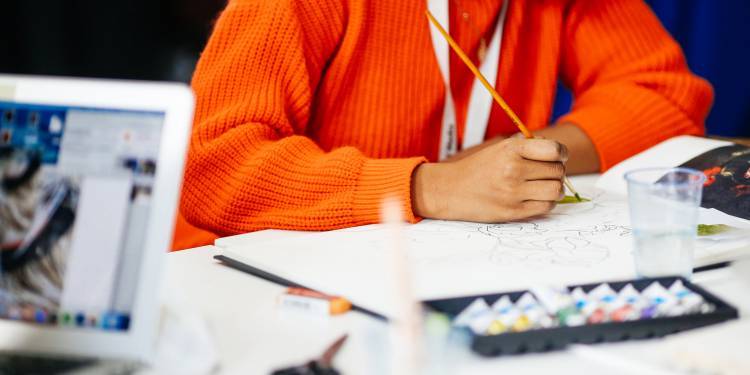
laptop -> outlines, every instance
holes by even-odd
[[[99,373],[126,372],[153,360],[158,327],[160,277],[172,235],[194,103],[190,88],[181,84],[172,84],[30,77],[0,75],[0,373]]]

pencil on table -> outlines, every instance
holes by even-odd
[[[496,102],[503,110],[524,136],[526,139],[534,139],[533,135],[523,123],[520,119],[483,75],[473,62],[434,17],[429,10],[424,11],[431,22],[448,42],[452,49],[472,72],[476,77],[490,93]],[[574,189],[567,176],[563,176],[563,181],[565,185],[574,195],[579,202],[583,200],[575,189]]]

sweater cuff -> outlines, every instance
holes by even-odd
[[[624,160],[662,141],[678,135],[701,135],[700,129],[690,125],[689,119],[675,119],[674,111],[666,104],[652,101],[645,103],[627,103],[615,97],[600,97],[595,98],[581,98],[570,113],[561,117],[557,122],[558,124],[567,123],[577,126],[583,130],[593,143],[599,156],[601,172],[605,171]]]
[[[411,189],[412,173],[417,166],[427,161],[422,157],[404,159],[366,159],[363,165],[354,196],[352,215],[357,225],[368,224],[380,222],[381,205],[385,197],[397,197],[401,202],[405,219],[412,224],[420,220],[413,214],[411,199]]]

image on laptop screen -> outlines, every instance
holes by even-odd
[[[160,112],[148,112],[22,104],[0,101],[0,295],[0,318],[39,324],[74,328],[125,331],[130,325],[146,231],[164,114]]]

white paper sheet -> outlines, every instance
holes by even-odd
[[[535,221],[501,224],[485,224],[428,220],[407,227],[405,232],[416,297],[421,300],[522,289],[539,284],[559,285],[631,278],[635,276],[630,249],[631,241],[626,206],[622,198],[595,192],[582,192],[593,198],[592,202],[559,206],[552,215]],[[261,246],[235,246],[222,250],[225,254],[276,275],[315,289],[349,298],[353,303],[388,316],[392,316],[392,304],[384,286],[389,275],[384,247],[389,243],[387,231],[379,224],[349,229],[313,234],[276,241],[262,242]]]
[[[695,267],[698,267],[728,261],[750,257],[750,221],[735,217],[715,209],[708,209],[700,208],[699,223],[704,224],[724,224],[736,228],[725,233],[708,236],[699,236],[696,242],[695,259]]]
[[[486,224],[428,220],[407,227],[405,233],[416,298],[422,300],[526,289],[535,285],[563,285],[635,278],[632,254],[632,239],[625,197],[596,190],[582,190],[583,196],[592,197],[592,202],[557,206],[552,215],[531,221],[501,224]],[[356,304],[387,316],[392,316],[392,298],[387,293],[388,279],[391,275],[386,249],[390,241],[388,231],[380,224],[320,233],[302,233],[279,240],[244,241],[238,237],[219,252],[255,267],[314,289],[346,297]],[[730,250],[726,242],[703,240],[696,243],[695,266],[701,266],[750,253],[750,248],[737,248],[736,242]],[[702,216],[714,224],[726,224],[743,227],[739,219],[711,210],[703,210]]]

